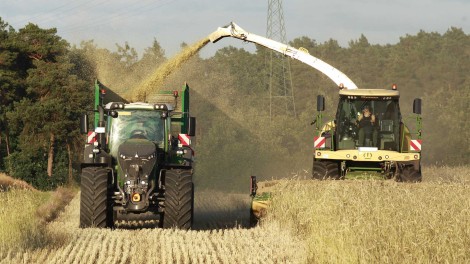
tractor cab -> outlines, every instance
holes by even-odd
[[[109,147],[111,155],[117,159],[118,147],[126,141],[132,139],[141,139],[150,141],[155,144],[157,148],[164,150],[168,148],[168,142],[164,139],[168,138],[168,129],[169,125],[167,124],[168,110],[160,109],[156,110],[154,106],[149,104],[135,103],[131,104],[126,104],[124,109],[119,109],[117,112],[117,116],[108,120],[109,142]],[[164,105],[163,106],[168,109],[168,106]]]

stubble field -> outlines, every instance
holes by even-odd
[[[17,225],[15,221],[5,221],[12,213],[21,218],[21,207],[6,204],[0,213],[0,231],[1,236],[0,263],[7,263],[413,263],[469,263],[470,257],[470,167],[437,167],[431,166],[424,169],[424,182],[417,184],[407,184],[377,180],[315,181],[303,179],[308,176],[299,175],[293,179],[281,180],[276,186],[268,216],[257,227],[247,228],[248,218],[249,198],[247,194],[226,194],[218,192],[201,191],[196,193],[194,230],[187,231],[140,228],[134,224],[123,224],[117,230],[91,229],[79,229],[79,195],[75,196],[60,215],[53,221],[33,228],[23,223],[23,231],[8,234],[8,230]],[[11,190],[0,195],[14,201],[13,195],[24,199],[38,195],[29,190]],[[8,243],[16,238],[15,243]]]
[[[248,195],[229,194],[202,192],[197,194],[195,218],[194,230],[186,231],[172,229],[142,228],[151,226],[152,222],[141,223],[137,222],[127,223],[120,222],[117,230],[93,229],[79,229],[79,194],[75,197],[56,220],[48,224],[44,233],[46,243],[34,245],[22,244],[28,248],[13,247],[0,253],[0,263],[275,263],[279,262],[302,263],[302,259],[291,253],[297,249],[300,242],[286,230],[275,224],[268,224],[262,227],[248,228],[249,204]],[[276,241],[275,245],[267,245],[266,241]]]

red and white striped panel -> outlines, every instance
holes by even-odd
[[[410,150],[415,151],[421,151],[421,146],[422,140],[418,139],[420,140],[411,140],[410,143]]]
[[[180,142],[183,146],[189,146],[191,142],[190,137],[186,134],[180,134],[179,133],[178,138]]]
[[[97,133],[92,131],[89,131],[87,137],[87,142],[88,144],[92,144],[97,141],[96,137]]]
[[[324,137],[320,137],[316,136],[315,138],[314,136],[314,148],[325,148],[326,142],[326,138]]]

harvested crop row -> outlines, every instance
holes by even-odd
[[[32,262],[63,263],[193,263],[273,263],[279,260],[298,263],[303,254],[296,255],[291,253],[297,251],[302,252],[302,248],[298,246],[298,241],[286,230],[275,224],[267,224],[263,226],[250,229],[237,228],[208,230],[194,230],[186,231],[170,229],[139,229],[135,230],[123,229],[110,230],[104,229],[79,229],[79,196],[76,196],[59,218],[47,226],[50,237],[55,239],[47,247],[35,250],[12,252],[5,256],[4,263]],[[206,209],[206,213],[211,211]],[[206,206],[200,203],[202,207]]]

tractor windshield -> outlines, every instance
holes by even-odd
[[[399,142],[399,132],[401,116],[399,111],[398,98],[384,97],[364,98],[343,96],[340,100],[336,120],[336,143],[337,149],[355,149],[358,147],[376,147],[381,150],[398,150]]]
[[[126,140],[132,138],[138,138],[147,139],[154,142],[159,145],[162,146],[164,138],[164,121],[161,117],[161,112],[155,111],[131,110],[117,112],[119,117],[110,119],[111,123],[109,129],[109,144],[111,155],[116,157],[118,147]]]

